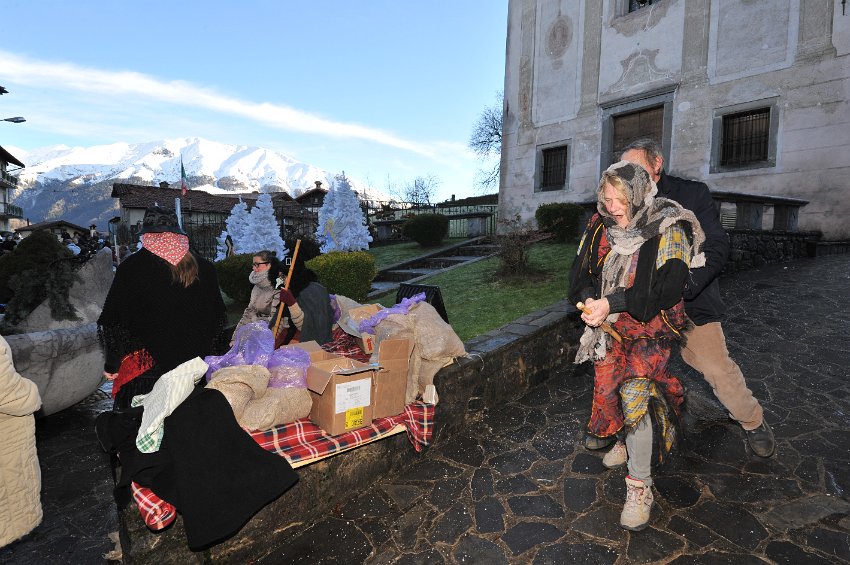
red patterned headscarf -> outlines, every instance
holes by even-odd
[[[170,232],[152,232],[142,234],[141,239],[144,248],[173,265],[177,265],[189,250],[189,242],[187,236]]]

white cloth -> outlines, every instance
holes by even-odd
[[[164,420],[186,399],[209,368],[208,364],[198,357],[196,357],[178,366],[172,370],[162,375],[156,382],[151,392],[144,396],[142,403],[144,408],[142,419],[136,441],[139,450],[146,453],[158,451],[164,432]]]

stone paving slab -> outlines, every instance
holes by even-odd
[[[580,448],[583,425],[589,413],[591,376],[580,372],[574,377],[554,375],[513,402],[485,411],[463,433],[431,447],[419,464],[362,492],[321,522],[294,527],[280,548],[256,560],[260,563],[560,563],[789,564],[850,563],[850,346],[846,337],[850,328],[850,256],[835,255],[765,267],[723,279],[721,287],[730,311],[724,324],[732,356],[738,361],[776,432],[779,453],[766,461],[750,454],[742,430],[730,422],[702,379],[678,362],[675,367],[688,386],[687,444],[654,474],[657,504],[650,527],[638,534],[619,529],[618,518],[624,495],[623,469],[608,471],[601,464],[601,454]],[[86,402],[37,422],[37,440],[43,475],[44,523],[25,539],[0,550],[0,563],[103,563],[102,555],[113,548],[106,534],[118,528],[106,463],[94,436],[93,417],[112,405],[102,392]]]

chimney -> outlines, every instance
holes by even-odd
[[[455,196],[453,193],[451,196],[451,202],[454,202],[455,200]]]
[[[317,189],[321,189],[322,182],[320,181],[315,181],[315,188]]]
[[[165,181],[161,181],[159,184],[160,188],[169,188],[169,183]]]

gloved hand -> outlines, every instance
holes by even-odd
[[[280,302],[288,306],[292,306],[297,302],[292,292],[285,288],[280,289]]]

